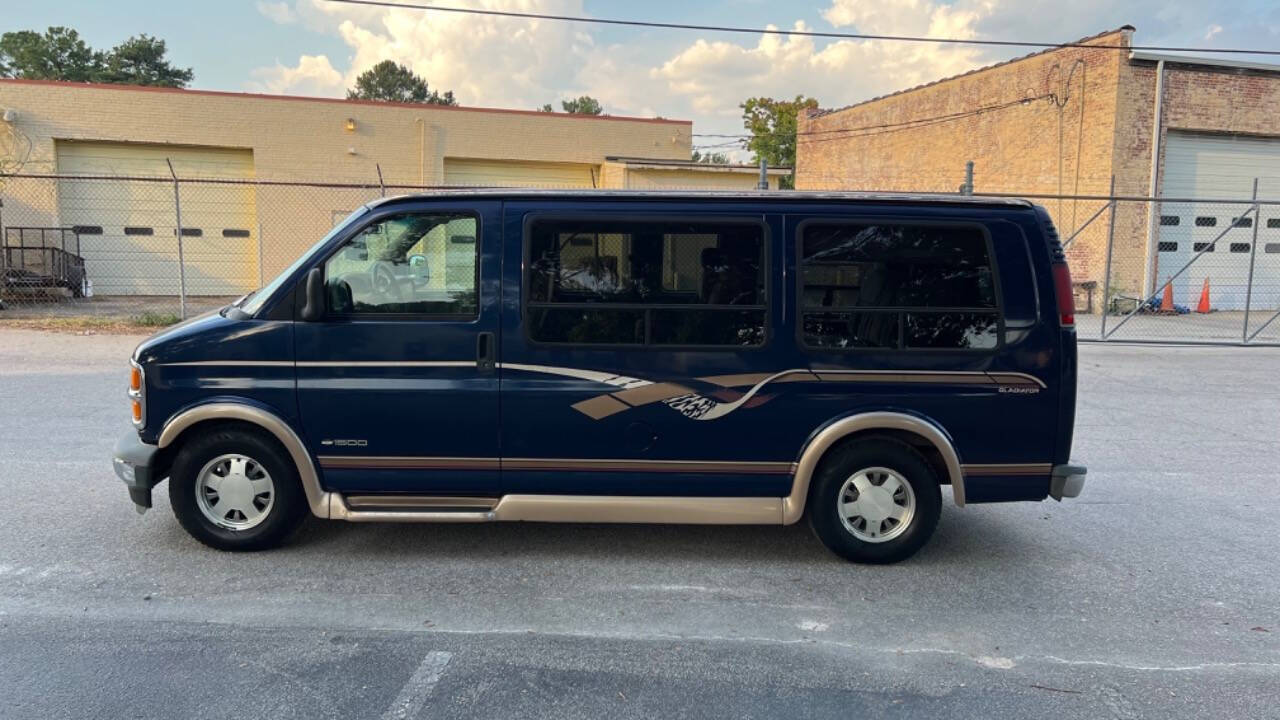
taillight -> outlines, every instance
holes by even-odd
[[[1060,327],[1074,327],[1074,300],[1070,270],[1068,265],[1063,261],[1052,265],[1056,301],[1058,308]]]

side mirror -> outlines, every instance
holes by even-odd
[[[305,303],[300,314],[302,320],[310,322],[317,321],[324,315],[324,288],[323,273],[321,268],[317,267],[310,270],[304,280]]]
[[[411,268],[415,268],[426,264],[426,259],[424,255],[420,254],[416,254],[408,256],[408,263]]]

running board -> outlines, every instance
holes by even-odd
[[[607,523],[774,525],[783,524],[783,498],[761,497],[582,496],[578,495],[507,495],[495,501],[491,498],[448,498],[457,504],[441,505],[442,498],[426,496],[374,496],[364,495],[345,497],[333,492],[330,496],[329,518],[357,522],[506,522]],[[396,505],[387,505],[391,497],[399,498]]]
[[[437,496],[374,494],[348,495],[344,498],[348,507],[354,510],[384,509],[389,510],[436,510],[447,511],[462,510],[485,511],[491,510],[498,502],[498,498],[484,497]]]

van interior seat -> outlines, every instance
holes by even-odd
[[[700,295],[702,302],[708,304],[724,304],[727,300],[724,273],[726,269],[723,252],[719,248],[709,247],[702,249],[700,258],[702,267],[702,273]]]

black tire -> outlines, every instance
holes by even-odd
[[[941,493],[936,475],[927,460],[912,446],[892,438],[876,437],[852,441],[836,448],[822,461],[812,480],[807,506],[808,522],[818,538],[833,552],[853,562],[872,564],[894,563],[910,557],[927,542],[935,530],[941,512]],[[915,499],[914,511],[900,531],[891,519],[878,526],[890,539],[878,542],[861,539],[841,519],[840,504],[846,482],[859,473],[870,468],[885,468],[909,485]],[[864,519],[850,522],[855,528],[868,533]]]
[[[177,520],[192,537],[212,548],[229,551],[255,551],[278,547],[297,529],[307,512],[308,508],[295,465],[277,441],[264,434],[237,428],[218,428],[198,435],[186,441],[174,459],[171,469],[168,488],[171,504]],[[274,496],[268,511],[259,524],[247,529],[229,529],[216,524],[200,509],[197,499],[198,475],[208,463],[227,453],[250,457],[262,467],[271,478]]]

